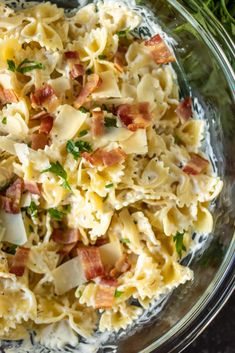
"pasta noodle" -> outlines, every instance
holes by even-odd
[[[175,60],[173,54],[158,32],[147,41],[135,37],[135,29],[141,22],[139,15],[119,2],[104,1],[88,5],[68,15],[60,8],[48,2],[26,7],[26,9],[15,11],[1,4],[0,11],[0,215],[0,339],[24,339],[29,328],[37,333],[36,340],[48,347],[62,348],[65,344],[76,345],[80,336],[87,339],[97,328],[101,331],[117,331],[131,325],[151,303],[185,282],[193,279],[193,272],[180,260],[190,252],[193,232],[210,233],[214,227],[210,204],[220,193],[223,183],[213,171],[209,159],[200,148],[206,126],[202,120],[195,119],[190,96],[180,98],[176,75],[170,63]],[[61,331],[66,332],[67,340],[62,336]]]

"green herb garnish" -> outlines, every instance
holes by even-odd
[[[60,177],[63,181],[62,186],[66,189],[71,190],[71,188],[67,180],[67,173],[59,162],[58,161],[55,163],[52,162],[50,165],[50,167],[42,171],[41,173],[50,172]]]
[[[117,32],[117,34],[119,38],[123,38],[127,36],[127,35],[130,31],[130,28],[127,28],[127,29]]]
[[[119,298],[123,293],[123,292],[116,289],[115,292],[114,296],[115,298]]]
[[[173,240],[174,240],[176,246],[176,250],[180,258],[182,257],[182,251],[186,251],[186,248],[183,242],[184,232],[183,233],[177,232],[175,236],[173,236]]]
[[[98,54],[98,59],[103,60],[107,59],[107,56],[103,54],[99,55]]]
[[[2,124],[6,125],[7,123],[7,117],[3,117],[2,122]]]
[[[105,117],[104,122],[105,127],[117,127],[117,120],[114,118]]]
[[[58,221],[61,221],[62,219],[65,215],[65,213],[58,210],[54,208],[50,208],[49,207],[48,212],[52,218]]]
[[[120,239],[121,242],[125,244],[131,243],[130,242],[130,240],[126,238],[124,238]]]
[[[16,250],[18,246],[16,245],[12,245],[14,244],[10,245],[6,248],[5,253],[6,251],[6,253],[14,255],[16,252]]]
[[[81,155],[81,152],[91,152],[92,150],[91,144],[86,141],[79,140],[75,142],[71,140],[69,140],[66,145],[66,149],[68,153],[71,153],[74,157],[74,159],[78,159]]]
[[[105,185],[105,188],[112,188],[113,187],[113,183],[112,183]]]
[[[81,113],[85,113],[89,112],[89,110],[82,106],[82,107],[79,108],[79,111],[83,112]]]
[[[7,60],[8,66],[8,70],[12,71],[13,72],[18,72],[24,74],[31,71],[35,69],[45,69],[45,67],[42,63],[34,61],[32,61],[26,58],[17,66],[13,60]]]
[[[37,206],[34,201],[31,201],[29,208],[28,206],[27,209],[28,214],[32,215],[30,216],[33,217],[37,217],[38,215],[38,210]]]
[[[83,130],[81,131],[80,131],[78,136],[81,137],[82,137],[88,134],[88,130]]]
[[[174,139],[176,144],[181,144],[182,142],[181,138],[177,135],[174,135]]]

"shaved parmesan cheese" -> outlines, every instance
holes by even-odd
[[[122,249],[119,241],[113,241],[113,242],[103,245],[99,247],[101,259],[104,266],[114,266],[117,261],[122,257]]]
[[[23,143],[15,143],[14,145],[15,151],[19,160],[23,165],[27,165],[28,161],[29,151],[28,145]]]
[[[2,150],[14,155],[16,155],[15,148],[14,149],[15,141],[13,141],[13,140],[9,138],[4,136],[0,136],[0,150]]]
[[[107,144],[110,142],[118,142],[126,140],[135,133],[125,128],[121,128],[123,127],[119,128],[109,128],[107,132],[96,141],[95,144],[96,148],[105,146]]]
[[[57,97],[59,97],[65,93],[65,91],[70,89],[71,88],[70,81],[68,78],[62,77],[58,77],[58,78],[51,80],[48,81],[48,83],[54,90]]]
[[[144,129],[138,129],[134,134],[124,141],[120,142],[120,145],[122,149],[123,149],[125,153],[130,154],[134,153],[139,154],[145,154],[148,152],[147,139],[146,134],[146,130]]]
[[[58,140],[62,141],[72,139],[77,133],[84,122],[87,116],[88,115],[81,112],[81,111],[77,110],[69,105],[65,104],[66,105],[63,105],[58,108],[59,112],[56,119],[55,119],[53,127],[51,131],[51,136],[58,141]]]
[[[13,244],[20,245],[24,245],[27,240],[27,235],[25,229],[23,220],[22,215],[21,213],[15,214],[5,213],[2,209],[0,212],[0,219],[2,220],[2,224],[5,229],[5,233],[2,241],[6,241]]]
[[[94,91],[96,92],[92,94],[92,97],[93,99],[110,97],[115,97],[120,98],[121,96],[120,90],[119,90],[114,73],[110,71],[104,71],[106,72],[99,73],[99,75],[102,80],[102,82],[100,86]]]
[[[66,262],[54,270],[52,274],[54,279],[55,289],[56,294],[61,295],[74,288],[86,282],[86,278],[82,268],[81,263],[79,257],[76,257]]]

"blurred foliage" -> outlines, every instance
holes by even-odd
[[[235,36],[235,1],[233,0],[203,0],[203,1],[206,7],[207,6],[223,25],[230,35]]]

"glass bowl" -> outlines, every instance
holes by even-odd
[[[212,14],[199,1],[189,0],[145,0],[136,2],[139,13],[149,8],[149,16],[155,17],[163,30],[172,40],[177,61],[174,67],[177,73],[182,95],[186,95],[190,91],[195,101],[200,104],[195,109],[203,109],[208,126],[208,130],[218,172],[224,182],[224,188],[213,206],[213,212],[215,221],[213,233],[208,239],[205,251],[198,253],[191,262],[190,266],[193,270],[195,275],[194,281],[179,287],[146,317],[146,323],[138,322],[129,329],[117,335],[111,335],[108,341],[101,343],[101,348],[97,349],[99,353],[147,353],[152,352],[159,353],[180,352],[194,339],[202,332],[225,303],[234,288],[235,278],[234,262],[235,256],[235,245],[234,241],[235,231],[235,83],[235,77],[232,66],[235,66],[235,47],[232,40]],[[66,348],[61,350],[35,347],[27,348],[20,342],[5,342],[0,347],[2,352],[12,346],[11,352],[23,353],[30,352],[79,352],[79,349]],[[89,1],[64,0],[52,1],[68,10],[89,3]],[[148,34],[149,28],[142,26],[139,30],[139,34]],[[129,0],[130,5],[135,6],[135,1]],[[81,350],[85,352],[98,352],[94,350]]]

